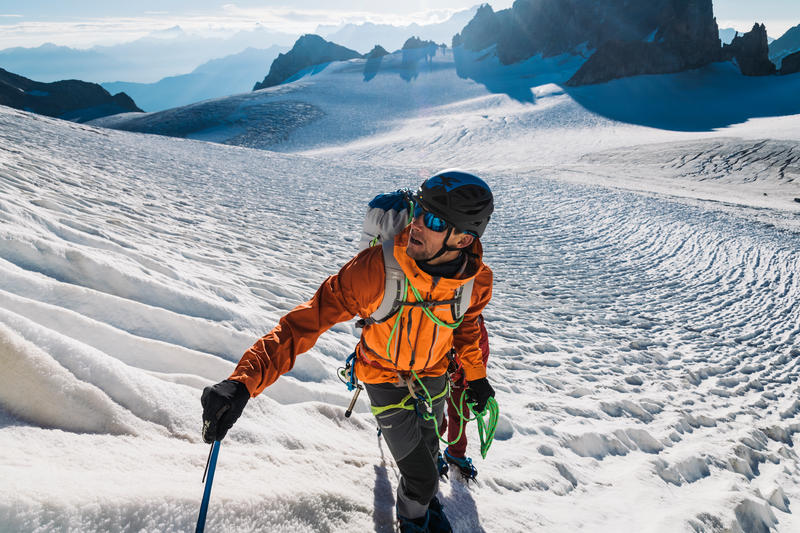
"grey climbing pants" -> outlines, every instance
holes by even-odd
[[[430,500],[437,494],[439,481],[437,461],[439,449],[439,441],[433,420],[425,420],[413,409],[392,408],[376,415],[377,420],[383,437],[398,466],[401,476],[397,491],[397,514],[406,518],[417,518],[426,514]],[[394,383],[382,383],[380,384],[364,384],[372,405],[377,408],[400,403],[409,393],[407,386]],[[441,376],[420,378],[432,398],[443,392],[447,386],[447,374]],[[432,413],[440,427],[443,421],[446,396],[434,400]],[[424,405],[420,403],[419,409],[425,409]]]

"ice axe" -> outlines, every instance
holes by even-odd
[[[206,517],[215,470],[220,444],[218,440],[212,443],[205,469],[203,479],[205,486],[203,497],[195,533],[203,533],[205,526]]]

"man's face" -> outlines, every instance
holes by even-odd
[[[447,231],[438,232],[431,230],[424,225],[423,220],[423,216],[418,216],[412,220],[408,244],[405,252],[414,260],[424,260],[430,258],[438,252],[442,248]]]
[[[415,260],[427,261],[440,251],[448,234],[447,230],[439,232],[429,229],[423,222],[423,214],[412,220],[406,252],[408,256]],[[447,242],[449,248],[463,248],[472,244],[474,236],[453,230]],[[443,263],[458,258],[459,251],[449,251],[430,261],[429,264]]]

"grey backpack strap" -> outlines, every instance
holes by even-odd
[[[402,270],[397,260],[394,256],[394,239],[389,239],[381,243],[384,261],[385,279],[385,286],[382,300],[379,306],[369,317],[361,319],[357,322],[357,326],[363,327],[367,325],[383,322],[396,314],[402,304],[403,298],[403,287],[405,279],[405,274]]]
[[[457,302],[452,305],[451,308],[454,320],[457,321],[463,317],[470,305],[472,292],[474,284],[474,276],[457,290],[456,296]]]
[[[369,325],[383,322],[395,315],[403,304],[413,305],[417,302],[412,303],[404,302],[403,288],[406,276],[394,255],[394,239],[389,239],[381,243],[384,261],[385,279],[385,286],[382,300],[379,306],[370,316],[357,321],[356,326],[362,328]],[[455,321],[460,320],[469,309],[474,282],[474,277],[459,288],[456,292],[453,300],[438,302],[419,302],[424,306],[437,303],[442,304],[451,303],[451,311]]]

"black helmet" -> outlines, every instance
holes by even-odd
[[[494,208],[492,192],[487,184],[477,176],[458,170],[444,170],[427,179],[420,187],[414,196],[415,200],[426,210],[444,219],[460,232],[467,232],[479,237],[483,234]]]

